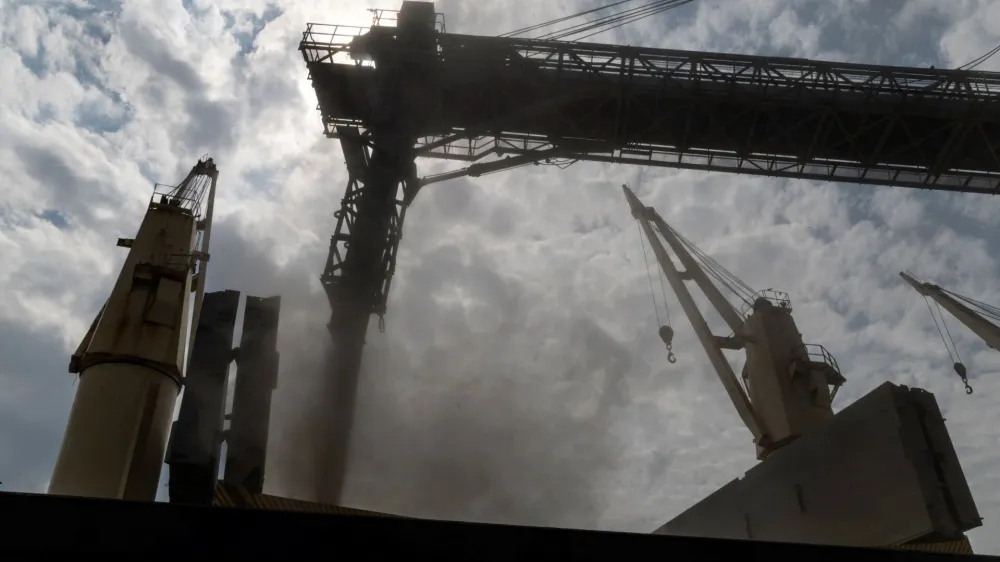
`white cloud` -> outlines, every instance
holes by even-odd
[[[753,448],[672,296],[668,294],[679,363],[668,366],[656,329],[640,241],[618,186],[627,181],[677,229],[754,287],[789,291],[804,338],[833,350],[848,379],[839,408],[886,380],[923,387],[937,394],[987,526],[1000,516],[998,443],[1000,359],[954,321],[949,325],[973,377],[976,395],[964,396],[921,298],[897,278],[903,268],[985,302],[1000,303],[1000,240],[997,198],[675,171],[578,164],[562,172],[545,166],[428,186],[409,211],[384,336],[372,326],[366,358],[355,469],[347,499],[362,506],[421,515],[649,531],[753,465]],[[338,143],[325,139],[297,44],[307,21],[367,25],[374,2],[249,2],[0,2],[0,277],[0,449],[24,452],[0,460],[5,486],[38,491],[48,476],[73,394],[64,361],[92,318],[124,256],[113,240],[135,232],[153,181],[176,182],[200,154],[211,152],[222,170],[209,285],[261,295],[282,294],[282,377],[277,398],[273,456],[303,461],[274,467],[268,484],[295,493],[294,478],[308,478],[309,436],[299,431],[323,348],[327,305],[317,280],[346,178]],[[901,64],[956,66],[1000,43],[1000,13],[995,2],[859,2],[725,1],[702,1],[596,39],[654,46]],[[576,11],[583,4],[568,2],[439,2],[451,32],[497,34]],[[998,539],[982,529],[971,534],[978,551],[1000,553]],[[444,165],[420,161],[421,174]],[[998,56],[983,68],[1000,69]]]

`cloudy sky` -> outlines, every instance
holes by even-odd
[[[344,503],[407,515],[648,532],[755,464],[753,446],[671,294],[667,303],[675,325],[677,364],[669,365],[659,339],[638,234],[618,186],[626,181],[671,224],[752,286],[790,292],[800,332],[834,352],[849,382],[834,405],[839,409],[886,380],[935,392],[986,523],[970,535],[977,552],[1000,554],[1000,537],[985,531],[1000,522],[1000,357],[953,320],[950,326],[976,392],[965,396],[922,299],[896,276],[903,269],[980,300],[1000,305],[1000,198],[666,170],[579,164],[563,170],[539,166],[424,189],[409,211],[384,334],[369,335],[353,461]],[[210,152],[221,170],[209,287],[282,298],[282,371],[275,405],[268,491],[304,497],[310,478],[309,399],[325,344],[327,305],[317,282],[346,176],[339,144],[325,138],[297,44],[308,21],[368,25],[367,7],[397,8],[390,2],[206,0],[0,0],[0,438],[0,481],[6,490],[44,491],[75,390],[67,360],[106,295],[125,255],[114,240],[135,233],[154,181],[177,183],[199,156]],[[902,65],[956,67],[1000,43],[1000,2],[993,0],[697,0],[692,4],[594,40],[664,47]],[[594,6],[593,0],[448,2],[437,2],[452,32],[498,34]],[[420,161],[421,175],[442,170],[443,163]],[[1000,71],[1000,55],[981,67]]]

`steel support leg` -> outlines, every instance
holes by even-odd
[[[337,228],[331,243],[330,255],[322,280],[332,308],[331,320],[328,326],[332,342],[322,394],[325,398],[319,429],[330,436],[319,455],[318,501],[330,503],[339,502],[345,476],[362,353],[370,316],[384,314],[405,212],[404,195],[416,186],[413,141],[404,134],[375,134],[366,138],[342,139],[350,176],[349,184],[339,213]]]
[[[279,354],[277,350],[277,335],[280,312],[280,296],[265,298],[247,296],[240,346],[236,354],[237,371],[234,392],[230,427],[227,434],[227,456],[224,478],[226,483],[240,486],[249,493],[262,493],[264,483],[272,394],[277,385]]]
[[[211,505],[215,488],[219,475],[221,448],[224,437],[224,420],[228,388],[228,370],[233,357],[233,335],[240,297],[239,291],[228,290],[205,294],[185,382],[185,390],[178,418],[172,428],[166,460],[169,467],[169,498],[172,503]]]

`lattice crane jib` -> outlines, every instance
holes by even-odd
[[[653,208],[644,206],[627,186],[622,186],[632,214],[638,221],[671,288],[677,296],[730,399],[754,438],[759,458],[814,429],[833,416],[831,404],[836,391],[844,381],[835,360],[822,346],[804,344],[792,317],[790,301],[785,294],[773,291],[750,291],[738,296],[748,304],[741,313],[732,305],[713,280],[726,281],[722,274],[732,276],[713,260],[706,262],[704,253],[672,229]],[[732,335],[724,337],[714,335],[685,284],[685,280],[693,281],[732,331]],[[740,383],[723,353],[725,349],[745,351],[746,360]],[[665,240],[684,269],[679,271],[661,241]]]

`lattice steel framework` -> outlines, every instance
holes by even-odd
[[[329,327],[333,343],[327,388],[318,391],[329,394],[330,450],[321,454],[331,475],[319,493],[321,501],[337,503],[342,485],[358,374],[369,317],[384,314],[406,210],[420,185],[462,175],[476,175],[550,157],[991,194],[1000,193],[1000,73],[890,67],[563,42],[446,34],[443,17],[428,2],[405,2],[394,18],[387,10],[377,11],[371,28],[309,24],[300,45],[317,96],[327,137],[341,139],[349,176],[322,280],[333,310]],[[419,156],[468,162],[468,168],[418,181],[414,158]]]
[[[559,148],[565,158],[733,172],[749,174],[996,194],[1000,192],[1000,73],[895,67],[551,41],[484,37],[437,33],[436,64],[417,96],[423,101],[418,156],[473,161],[492,155],[524,154],[549,148]],[[336,139],[343,127],[366,129],[372,114],[371,88],[382,79],[370,60],[371,52],[400,50],[391,28],[355,28],[309,24],[300,45],[317,93],[327,135]]]
[[[333,214],[336,221],[335,233],[331,238],[329,250],[321,281],[332,307],[345,298],[358,305],[359,299],[371,314],[384,314],[407,206],[404,198],[416,188],[408,185],[405,178],[392,190],[391,203],[383,208],[390,213],[384,218],[385,228],[381,229],[376,259],[371,268],[378,273],[358,286],[356,291],[345,291],[341,288],[345,282],[350,282],[350,274],[346,275],[345,262],[358,226],[362,203],[366,194],[366,178],[371,157],[371,143],[369,137],[358,134],[357,129],[342,129],[339,134],[349,174],[347,187],[339,209]]]

